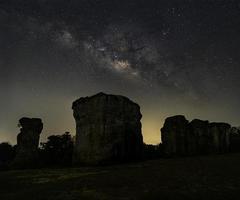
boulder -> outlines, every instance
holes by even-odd
[[[21,127],[20,132],[17,137],[17,141],[16,156],[13,162],[12,166],[18,168],[31,168],[37,166],[38,160],[38,148],[40,135],[42,131],[43,127],[43,123],[42,123],[41,119],[35,118],[24,118],[26,117],[19,119],[19,126]]]
[[[141,130],[141,123],[140,121],[142,116],[140,112],[140,106],[123,96],[114,95],[110,95],[102,93],[99,93],[93,96],[81,98],[72,103],[73,114],[76,122],[76,134],[73,160],[74,164],[97,164],[115,160],[116,161],[134,160],[140,158],[142,153],[143,141]]]
[[[176,116],[168,117],[165,121],[163,128],[161,130],[161,137],[163,145],[163,148],[166,155],[183,155],[187,154],[187,143],[186,138],[189,133],[188,124],[188,122],[183,115],[178,115]]]

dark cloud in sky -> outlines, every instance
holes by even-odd
[[[191,118],[198,117],[220,121],[226,121],[239,126],[239,113],[237,109],[240,98],[239,85],[240,69],[239,65],[240,39],[240,5],[238,1],[228,0],[215,1],[207,0],[156,1],[152,0],[125,1],[109,0],[72,0],[68,1],[58,0],[8,0],[0,2],[0,83],[1,97],[0,102],[2,106],[0,114],[0,140],[6,140],[15,141],[17,130],[16,126],[18,118],[26,115],[40,117],[45,121],[44,137],[54,132],[74,131],[74,123],[71,111],[71,103],[76,97],[88,95],[101,91],[126,95],[138,102],[141,106],[143,114],[143,128],[145,141],[156,143],[160,140],[159,131],[164,117],[174,114],[184,114]]]

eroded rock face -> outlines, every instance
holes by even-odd
[[[186,154],[187,149],[186,144],[186,138],[189,131],[188,126],[188,122],[185,118],[185,117],[181,115],[176,115],[178,116],[169,117],[166,119],[163,127],[161,130],[161,135],[163,146],[165,153],[165,154],[170,155],[175,154],[182,155]]]
[[[229,124],[225,123],[210,123],[209,126],[209,131],[211,135],[212,141],[211,139],[212,152],[221,153],[228,152],[230,143],[230,130],[231,126]]]
[[[19,121],[19,126],[21,127],[20,132],[17,137],[17,144],[16,157],[13,163],[14,168],[15,167],[24,168],[30,168],[36,166],[38,162],[38,151],[39,139],[41,132],[43,128],[43,124],[41,120],[42,119],[34,118],[21,118]]]
[[[231,126],[226,123],[210,123],[206,121],[195,119],[189,123],[184,116],[179,115],[177,116],[170,117],[166,119],[163,127],[161,130],[161,134],[163,146],[164,151],[166,155],[192,155],[199,154],[220,153],[224,153],[229,151],[230,143],[230,130]]]
[[[209,123],[210,122],[197,119],[193,119],[189,124],[190,134],[191,132],[190,136],[192,139],[192,143],[190,139],[189,142],[189,146],[190,146],[189,150],[189,154],[204,154],[209,153],[209,152],[211,148],[210,140],[211,142],[211,137],[209,133]]]
[[[93,96],[78,99],[72,104],[73,113],[76,123],[76,137],[74,155],[74,164],[78,164],[82,163],[89,164],[97,164],[106,161],[115,160],[119,161],[124,160],[130,160],[138,158],[141,156],[143,144],[143,140],[141,130],[141,123],[140,121],[142,116],[140,112],[140,107],[135,103],[123,96],[109,95],[102,93],[100,93]]]

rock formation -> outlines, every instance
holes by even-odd
[[[178,154],[178,155],[182,155],[186,154],[187,149],[186,148],[186,134],[188,134],[188,122],[183,115],[178,115],[178,116],[168,117],[165,121],[163,128],[161,130],[161,134],[163,146],[164,150],[167,155]]]
[[[192,142],[189,141],[189,146],[192,148],[189,148],[189,153],[190,155],[199,154],[205,154],[209,152],[211,147],[210,140],[211,142],[211,137],[209,133],[209,123],[210,122],[197,119],[193,119],[189,124],[189,127],[191,135]]]
[[[13,163],[13,167],[22,168],[30,168],[36,166],[38,162],[38,151],[39,139],[41,132],[43,128],[43,124],[41,120],[42,119],[34,118],[21,118],[19,121],[19,126],[21,127],[20,132],[17,137],[17,143],[16,156]]]
[[[225,123],[210,123],[209,126],[209,132],[211,135],[211,142],[212,152],[219,153],[223,153],[228,152],[230,143],[230,130],[231,126],[229,124]]]
[[[102,93],[100,93],[93,96],[78,99],[72,104],[73,113],[76,123],[76,137],[74,155],[74,164],[78,164],[82,163],[89,164],[96,164],[113,160],[119,161],[136,159],[141,156],[143,141],[141,130],[141,123],[140,121],[142,116],[140,112],[140,107],[135,103],[123,96],[109,95]]]
[[[230,139],[230,130],[231,126],[226,123],[210,123],[206,121],[195,119],[189,123],[184,116],[179,115],[177,116],[170,117],[166,119],[163,127],[161,130],[161,134],[164,151],[166,155],[193,155],[198,154],[219,153],[223,153],[229,151]]]

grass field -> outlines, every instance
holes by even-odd
[[[163,159],[120,165],[100,167],[56,169],[44,169],[0,172],[0,200],[68,200],[116,200],[133,200],[144,199],[148,200],[155,199],[208,199],[212,200],[217,199],[222,199],[226,200],[235,199],[240,199],[240,154],[228,154],[224,155]]]

